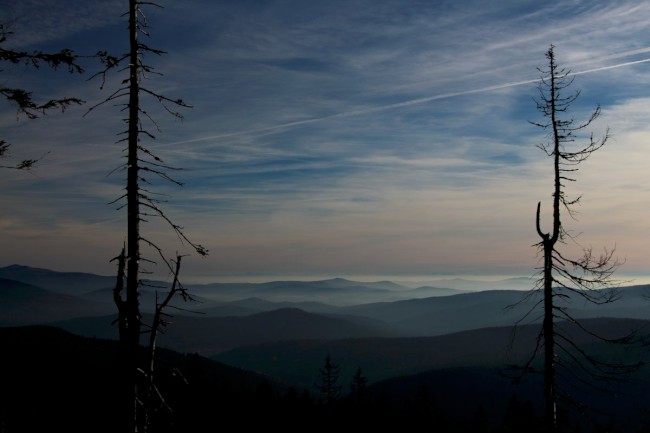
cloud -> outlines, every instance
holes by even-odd
[[[57,1],[56,5],[46,0],[22,0],[8,5],[3,5],[3,10],[0,18],[1,22],[8,24],[10,29],[14,34],[10,41],[13,47],[24,47],[45,46],[49,47],[77,33],[123,21],[120,17],[124,12],[126,7],[121,0],[90,0],[81,2],[73,0],[63,0]]]
[[[556,43],[559,60],[576,74],[575,87],[584,90],[574,110],[577,118],[593,109],[595,99],[603,103],[602,122],[593,128],[596,134],[609,124],[613,142],[585,164],[570,194],[585,193],[579,221],[574,225],[596,242],[616,240],[625,255],[637,254],[643,229],[644,159],[648,101],[638,95],[648,84],[647,64],[650,51],[644,38],[650,7],[636,2],[517,1],[488,3],[479,1],[406,2],[402,1],[264,2],[255,6],[248,2],[195,0],[172,3],[152,14],[151,43],[169,54],[145,58],[165,76],[151,75],[145,84],[193,105],[181,123],[153,105],[147,107],[161,129],[155,141],[143,141],[168,163],[185,169],[173,174],[187,185],[181,188],[158,182],[152,188],[166,195],[165,210],[212,252],[208,259],[183,265],[196,272],[338,273],[425,272],[444,269],[511,268],[529,269],[535,262],[534,210],[539,200],[547,210],[552,184],[549,162],[535,146],[547,137],[527,121],[539,119],[532,99],[548,45]],[[6,174],[7,190],[2,194],[12,203],[0,221],[6,228],[8,251],[21,251],[21,236],[52,226],[47,246],[55,251],[56,240],[83,250],[86,235],[104,269],[123,235],[120,212],[105,204],[120,195],[123,173],[107,174],[124,162],[116,133],[124,129],[120,107],[108,105],[82,118],[82,110],[15,125],[10,110],[2,112],[3,134],[20,144],[20,154],[52,150],[35,175]],[[30,1],[15,7],[35,12],[30,22],[43,24],[41,34],[25,36],[22,44],[39,44],[65,20],[75,23],[50,41],[54,44],[77,43],[80,35],[107,49],[124,47],[113,29],[123,30],[121,3],[79,5],[69,0],[49,16],[42,2]],[[100,93],[97,83],[57,78],[56,84],[17,73],[14,77],[44,93],[62,89],[97,103],[118,85],[119,76]],[[178,242],[162,224],[152,223],[146,230],[174,251]],[[38,236],[29,236],[32,248]]]

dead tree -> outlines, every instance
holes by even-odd
[[[162,201],[142,185],[150,183],[146,176],[153,175],[180,186],[183,185],[167,173],[178,169],[167,164],[141,142],[143,136],[152,139],[156,138],[142,123],[143,118],[150,121],[157,131],[158,125],[147,111],[142,108],[141,97],[154,98],[167,113],[182,119],[182,114],[175,108],[191,108],[181,99],[171,99],[143,85],[143,79],[158,72],[144,62],[145,55],[164,55],[164,51],[152,48],[139,39],[143,36],[148,36],[148,24],[141,6],[161,7],[154,3],[136,0],[129,0],[128,20],[129,52],[117,57],[101,52],[104,68],[92,77],[102,77],[102,88],[109,72],[115,69],[127,72],[127,77],[121,81],[121,86],[98,104],[90,108],[89,112],[104,104],[125,100],[121,105],[128,116],[123,119],[128,128],[120,134],[119,142],[126,143],[126,184],[125,193],[113,202],[121,202],[119,209],[127,208],[127,231],[126,250],[122,256],[124,269],[118,271],[118,275],[125,275],[126,285],[125,296],[114,296],[118,310],[123,384],[121,409],[124,417],[124,431],[136,431],[143,429],[142,396],[138,389],[139,376],[140,340],[143,325],[138,296],[142,283],[140,275],[147,271],[142,268],[143,262],[155,265],[159,259],[170,269],[174,269],[155,241],[142,235],[141,224],[149,218],[160,218],[168,224],[182,242],[189,244],[198,255],[205,256],[208,252],[203,246],[193,243],[184,233],[183,228],[169,219],[160,206]],[[158,258],[154,259],[144,256],[141,250],[143,246],[149,247]],[[179,276],[174,272],[175,279]]]
[[[532,370],[537,354],[543,350],[544,398],[545,406],[545,432],[552,433],[558,431],[558,413],[557,406],[559,401],[575,403],[570,397],[568,392],[559,385],[558,377],[562,375],[590,384],[597,380],[614,378],[623,373],[632,371],[638,365],[626,365],[598,360],[579,347],[573,339],[558,326],[558,322],[569,323],[599,340],[615,343],[629,343],[631,335],[613,338],[597,335],[587,329],[567,311],[566,302],[576,297],[595,304],[613,303],[619,296],[617,289],[619,283],[613,279],[613,273],[621,264],[614,256],[614,249],[605,249],[601,255],[594,254],[592,248],[582,248],[582,255],[576,259],[570,257],[562,251],[569,242],[579,245],[577,238],[566,229],[563,223],[565,214],[575,220],[576,213],[575,208],[581,197],[570,198],[566,195],[566,184],[576,181],[578,166],[606,144],[609,137],[609,130],[598,140],[591,133],[586,140],[586,145],[574,149],[575,140],[602,114],[598,105],[586,121],[579,123],[569,114],[570,107],[580,95],[580,91],[568,91],[574,79],[570,71],[560,68],[557,63],[552,44],[546,53],[549,69],[539,70],[542,74],[536,103],[538,111],[542,113],[545,122],[530,122],[546,131],[549,138],[548,142],[537,146],[552,160],[553,172],[553,186],[550,231],[542,229],[541,202],[536,206],[536,231],[541,240],[536,245],[542,258],[535,286],[526,299],[539,295],[535,304],[522,321],[541,306],[543,320],[534,352],[521,370],[525,372]],[[577,379],[586,373],[588,379]]]
[[[196,301],[194,297],[190,294],[182,284],[179,278],[180,273],[182,256],[177,254],[173,269],[169,269],[173,276],[172,284],[161,302],[158,302],[158,294],[156,291],[156,304],[152,321],[150,327],[148,348],[147,353],[147,362],[145,374],[146,378],[146,390],[144,395],[142,404],[143,408],[143,432],[149,431],[150,421],[157,406],[172,411],[167,403],[165,397],[157,385],[156,380],[156,353],[158,336],[163,333],[165,329],[170,323],[171,315],[166,311],[171,308],[181,309],[170,304],[175,297],[179,296],[186,302]]]

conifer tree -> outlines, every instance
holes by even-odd
[[[367,386],[367,379],[363,373],[361,367],[358,367],[352,379],[350,386],[351,392],[353,396],[356,396],[356,398],[361,398],[365,393]]]
[[[341,391],[341,387],[338,383],[340,372],[340,366],[332,362],[332,361],[328,352],[323,366],[319,370],[319,380],[315,385],[320,392],[325,403],[329,406],[333,405],[338,400]]]

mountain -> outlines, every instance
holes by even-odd
[[[286,383],[306,388],[312,385],[327,354],[340,366],[340,376],[343,383],[349,383],[357,368],[361,367],[370,383],[394,377],[416,374],[427,370],[466,367],[497,368],[503,371],[509,365],[522,365],[533,353],[540,327],[531,325],[516,328],[512,326],[487,328],[429,337],[391,338],[348,338],[336,340],[284,341],[240,347],[217,355],[212,359],[248,370],[261,372]],[[613,360],[618,354],[628,360],[648,360],[650,356],[642,346],[608,347],[575,325],[565,322],[559,325],[579,346]],[[602,318],[598,319],[585,319],[582,324],[595,334],[610,338],[620,338],[635,330],[639,339],[650,337],[650,321],[639,320]]]
[[[313,281],[274,281],[262,283],[231,283],[185,284],[190,293],[202,299],[204,303],[235,301],[255,297],[274,302],[317,302],[339,306],[372,302],[402,300],[417,297],[440,296],[461,292],[450,289],[424,286],[415,289],[389,281],[361,282],[338,278]],[[102,296],[100,292],[112,289],[115,284],[115,276],[103,276],[78,272],[61,272],[19,265],[12,265],[0,269],[0,278],[6,278],[34,285],[54,292],[77,295],[84,295],[94,292],[91,296]],[[164,288],[169,287],[169,282],[159,281],[150,281],[152,285]]]
[[[173,315],[173,323],[161,341],[168,340],[170,346],[179,350],[196,351],[206,350],[212,354],[249,344],[292,339],[332,339],[350,337],[387,336],[400,337],[435,336],[488,327],[511,326],[525,317],[527,312],[541,299],[539,294],[513,290],[490,290],[474,292],[451,291],[452,295],[401,299],[413,293],[441,289],[424,287],[413,289],[386,281],[364,283],[336,278],[317,281],[283,281],[263,283],[212,284],[187,288],[201,302],[185,303],[177,298],[167,312]],[[84,291],[77,296],[55,292],[23,281],[0,279],[0,325],[53,323],[84,335],[115,338],[115,328],[110,326],[116,312],[110,287]],[[566,310],[577,318],[607,317],[645,319],[650,317],[650,284],[620,288],[620,299],[610,304],[596,305],[588,303],[579,295],[566,293]],[[14,265],[0,270],[28,280],[40,280],[50,276],[56,283],[42,281],[49,287],[57,286],[63,281],[76,288],[105,284],[108,278],[78,273],[62,273]],[[150,314],[155,306],[155,295],[151,288],[143,287],[140,298],[142,312]],[[352,299],[370,299],[368,296],[395,300],[378,302],[351,304]],[[541,320],[539,313],[526,318],[531,323]]]
[[[317,281],[276,281],[264,283],[214,283],[202,285],[188,285],[192,292],[209,299],[220,300],[239,300],[252,297],[262,298],[269,301],[298,302],[321,302],[336,305],[349,305],[377,300],[390,300],[403,299],[410,289],[391,282],[355,282],[340,278]]]
[[[4,278],[22,282],[43,288],[55,292],[67,294],[79,294],[99,289],[108,288],[115,286],[115,277],[101,276],[93,274],[78,272],[58,272],[50,270],[18,265],[14,264],[6,267],[0,268],[0,278]]]
[[[84,300],[74,296],[56,293],[28,284],[0,277],[0,326],[13,325],[37,324],[83,316],[95,316],[108,314],[113,309],[108,305]]]
[[[522,317],[531,306],[527,303],[518,304],[524,298],[525,292],[501,290],[495,291],[471,292],[449,296],[435,297],[358,305],[342,308],[341,311],[347,314],[372,318],[383,321],[394,326],[396,330],[414,336],[422,336],[439,335],[447,333],[492,326],[502,326],[514,323]]]
[[[650,284],[638,285],[621,287],[617,290],[618,294],[617,299],[613,302],[600,305],[593,304],[578,296],[572,296],[567,306],[567,311],[577,318],[594,317],[603,317],[634,318],[643,319],[650,318]]]
[[[390,336],[395,335],[386,325],[374,320],[339,317],[331,317],[309,313],[293,308],[286,308],[242,317],[194,317],[178,315],[169,319],[170,325],[158,339],[158,344],[162,347],[182,352],[199,353],[205,356],[211,356],[240,346],[287,340],[333,340],[350,337]],[[49,324],[83,336],[99,338],[117,338],[116,327],[111,325],[115,319],[115,315],[102,317],[83,318],[54,322]],[[144,323],[150,323],[150,315],[144,315]]]
[[[208,316],[240,316],[286,308],[294,308],[313,313],[335,314],[341,311],[340,307],[318,302],[272,302],[256,297],[227,302],[222,302],[208,301],[205,303],[197,306],[197,310]]]
[[[388,281],[364,282],[352,281],[341,278],[336,278],[327,280],[311,281],[275,281],[263,283],[215,283],[199,285],[187,285],[193,292],[209,299],[224,301],[232,301],[253,298],[259,298],[274,302],[309,303],[313,302],[337,306],[346,306],[373,302],[390,301],[438,296],[445,296],[466,292],[461,290],[428,286],[414,288]]]
[[[186,369],[211,372],[197,380],[213,387],[221,386],[220,374],[205,366],[201,357],[210,356],[216,365],[228,366],[244,375],[253,370],[274,384],[293,390],[292,405],[286,412],[277,411],[277,403],[263,405],[262,399],[271,394],[264,388],[244,396],[235,409],[235,398],[213,399],[213,389],[203,388],[191,396],[176,387],[174,393],[188,419],[196,408],[211,414],[215,406],[241,416],[240,423],[249,421],[251,408],[244,402],[261,402],[256,410],[266,420],[303,412],[315,419],[315,408],[301,401],[295,389],[318,396],[314,384],[327,354],[340,366],[340,379],[344,395],[357,368],[362,368],[370,384],[368,391],[373,395],[373,425],[385,426],[376,415],[390,413],[386,395],[393,399],[389,407],[404,406],[392,421],[401,429],[418,420],[419,408],[427,407],[422,419],[445,416],[469,422],[474,416],[483,420],[485,410],[497,423],[506,406],[524,410],[521,402],[512,399],[515,394],[537,405],[539,379],[529,379],[530,388],[515,386],[503,377],[509,364],[521,365],[534,350],[539,330],[538,313],[530,316],[516,328],[514,326],[541,299],[539,294],[512,290],[461,291],[424,285],[415,289],[385,281],[365,283],[342,279],[269,282],[260,284],[213,284],[188,287],[202,301],[196,304],[176,304],[191,311],[168,310],[171,323],[157,341],[162,353],[172,353],[174,366],[178,362]],[[17,416],[35,423],[36,414],[60,426],[71,413],[60,405],[56,391],[72,387],[66,380],[88,382],[71,388],[75,397],[65,402],[89,413],[79,418],[88,423],[106,421],[106,415],[78,396],[87,396],[94,405],[110,405],[108,394],[97,396],[97,389],[110,389],[115,356],[111,348],[117,335],[111,289],[112,277],[95,278],[83,273],[53,273],[54,283],[40,280],[46,286],[0,277],[0,341],[4,341],[0,371],[9,372],[9,391],[0,396],[0,407],[10,408],[0,423],[15,431]],[[564,293],[567,311],[596,334],[616,338],[634,329],[641,341],[650,341],[650,285],[620,287],[618,301],[596,306],[587,302],[579,295]],[[609,360],[648,361],[650,356],[642,344],[621,349],[598,342],[569,323],[559,323],[581,348]],[[610,407],[631,419],[645,410],[641,406],[650,388],[650,373],[634,377],[631,384],[612,389],[619,397]],[[18,277],[37,282],[53,271],[14,266],[0,269]],[[149,323],[155,293],[144,287],[141,300],[143,300],[144,323]],[[30,331],[16,331],[15,325],[47,324],[59,329],[49,327],[24,327]],[[580,397],[599,408],[607,402],[583,395]],[[89,355],[77,345],[94,347],[95,355]],[[432,431],[478,431],[431,427]],[[228,382],[231,391],[250,387]],[[24,409],[6,401],[13,394]],[[61,292],[64,282],[76,295]],[[111,284],[101,287],[102,278],[110,278]],[[185,431],[207,431],[195,425]],[[107,376],[99,380],[93,375],[100,371]],[[28,360],[20,353],[22,350],[35,359]],[[43,405],[56,400],[54,405],[43,410]],[[33,398],[31,389],[43,394]],[[368,418],[359,417],[360,428]],[[39,375],[60,375],[51,379]]]
[[[534,285],[535,279],[531,277],[516,277],[512,278],[507,278],[496,280],[468,279],[460,278],[443,278],[432,280],[422,284],[436,287],[443,287],[460,291],[473,291],[496,290],[517,290],[521,291],[530,290]]]
[[[179,296],[172,298],[170,303],[170,307],[180,312],[187,310],[187,314],[193,314],[197,311],[205,311],[210,308],[214,307],[217,303],[197,296],[192,296],[192,301],[185,301]],[[162,288],[149,288],[145,287],[140,289],[138,298],[142,312],[153,312],[157,304],[161,302],[167,292]],[[108,304],[112,305],[112,311],[115,311],[115,306],[113,298],[113,288],[105,288],[96,290],[78,295],[79,298],[94,302]]]
[[[408,295],[412,298],[421,298],[430,297],[449,296],[459,294],[467,292],[466,290],[462,290],[450,288],[442,287],[437,287],[426,285],[424,286],[420,286],[406,293]]]
[[[533,293],[511,290],[486,290],[486,291],[462,293],[457,295],[365,304],[340,308],[342,313],[376,319],[393,326],[396,331],[414,336],[429,336],[479,328],[511,325],[524,318],[528,312],[541,298],[541,293]],[[578,318],[608,317],[642,319],[650,318],[650,284],[619,288],[619,298],[614,302],[599,305],[588,302],[579,294],[563,291],[563,302],[566,306],[567,312]],[[542,317],[538,314],[527,318],[535,322],[540,322]]]

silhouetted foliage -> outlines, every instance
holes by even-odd
[[[68,48],[55,53],[47,53],[36,50],[30,52],[10,49],[6,47],[12,34],[7,25],[0,23],[0,62],[5,62],[13,64],[24,64],[32,67],[37,70],[44,66],[54,70],[65,68],[71,73],[84,73],[83,68],[79,65],[77,56]],[[81,105],[84,101],[75,97],[66,97],[41,101],[35,99],[32,91],[21,88],[7,87],[3,81],[0,85],[0,94],[5,100],[16,108],[18,117],[23,116],[29,119],[35,119],[54,109],[66,110],[70,105]],[[21,170],[32,168],[41,158],[27,159],[12,165],[0,165],[0,168],[8,168]],[[9,157],[11,144],[0,138],[0,159]]]
[[[351,396],[358,401],[363,400],[367,391],[367,387],[368,383],[367,379],[363,373],[361,367],[358,367],[354,375],[350,384],[350,388]]]
[[[324,364],[319,370],[319,376],[318,381],[315,385],[321,394],[323,401],[329,406],[333,405],[340,397],[341,390],[341,386],[338,384],[340,372],[340,366],[332,362],[329,354],[327,354]]]

